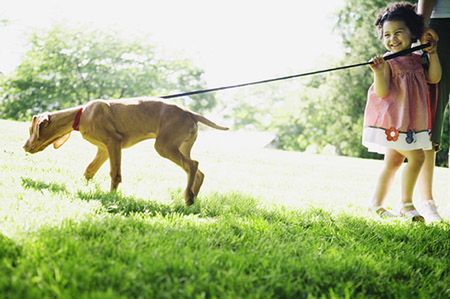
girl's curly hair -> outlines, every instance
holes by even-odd
[[[375,24],[377,30],[378,36],[381,39],[383,36],[383,26],[384,22],[389,21],[403,21],[408,28],[411,32],[413,37],[413,41],[417,40],[421,36],[424,31],[424,21],[422,16],[417,14],[416,9],[416,5],[406,2],[397,2],[388,6],[382,10],[380,12],[376,19]]]

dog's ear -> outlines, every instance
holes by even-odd
[[[62,136],[56,140],[53,144],[54,148],[57,149],[63,145],[69,138],[70,137],[70,133],[67,134]]]
[[[39,118],[38,123],[39,121],[39,126],[47,126],[50,122],[50,114],[46,113],[44,114],[42,114]]]
[[[29,129],[30,139],[32,135],[35,135],[37,139],[39,136],[39,127],[38,118],[37,116],[33,116],[30,128]]]
[[[42,115],[33,116],[32,121],[32,123],[30,129],[30,136],[34,135],[36,139],[39,139],[40,133],[40,131],[50,123],[50,116],[47,114],[40,114]]]
[[[42,129],[43,128],[47,127],[50,123],[50,115],[47,113],[40,116],[38,116],[37,125],[37,135],[39,138],[39,133]]]

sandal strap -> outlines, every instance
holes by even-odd
[[[416,209],[412,210],[405,211],[403,208],[402,213],[403,215],[409,218],[412,218],[417,216],[421,216],[419,212]]]
[[[390,211],[386,209],[381,206],[379,206],[375,207],[369,208],[373,211],[378,215],[383,218],[393,218],[398,216],[394,214]]]

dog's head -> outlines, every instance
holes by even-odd
[[[27,152],[31,153],[35,153],[43,150],[49,145],[53,143],[55,149],[56,149],[63,145],[67,140],[70,136],[70,132],[66,133],[61,132],[60,128],[51,121],[51,114],[46,113],[35,116],[33,116],[29,132],[30,135],[23,148]]]

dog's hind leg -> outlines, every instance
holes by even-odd
[[[191,159],[191,155],[190,157],[192,147],[197,138],[197,134],[195,134],[192,138],[182,143],[180,147],[179,148],[181,153],[186,157],[190,159]],[[202,185],[204,178],[204,174],[199,170],[197,165],[197,170],[191,190],[194,195],[194,197],[197,196]],[[198,162],[194,160],[197,164],[198,166]]]
[[[198,162],[192,160],[181,152],[178,145],[176,145],[169,141],[171,137],[167,138],[161,138],[161,136],[157,136],[155,143],[155,148],[158,153],[163,157],[168,159],[172,161],[181,167],[186,173],[188,177],[187,184],[185,191],[185,202],[188,206],[193,204],[195,195],[192,189],[197,171],[198,167]]]
[[[194,182],[192,189],[194,196],[197,196],[199,192],[203,182],[204,178],[204,174],[199,170],[197,170],[197,171]]]
[[[95,157],[91,163],[88,166],[85,171],[84,175],[87,180],[88,180],[92,179],[99,169],[109,157],[108,154],[107,150],[104,148],[98,147],[97,153]]]

